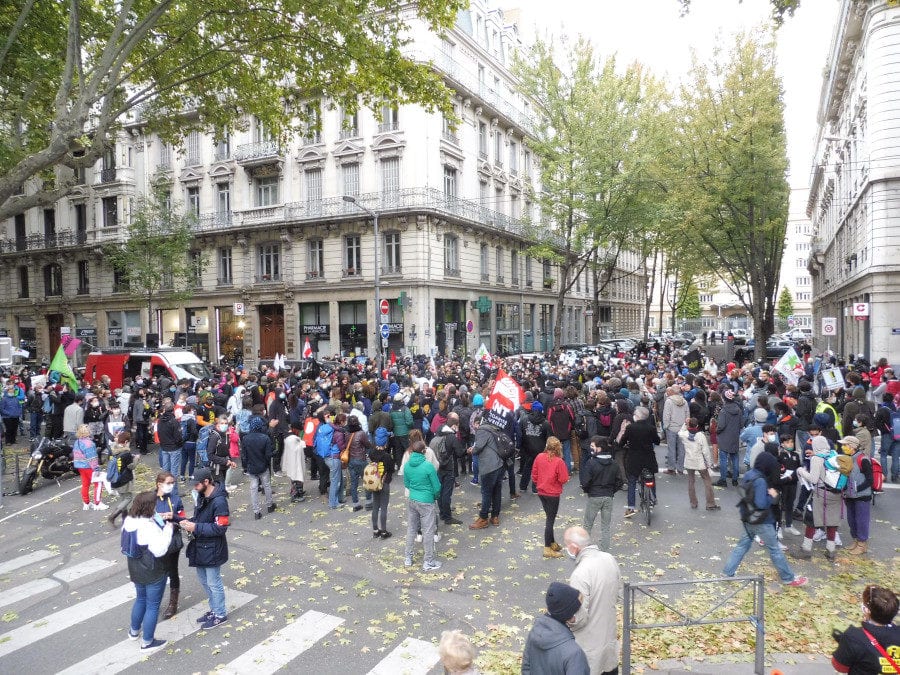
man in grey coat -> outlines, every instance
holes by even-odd
[[[677,387],[669,387],[666,392],[667,396],[663,407],[662,424],[667,445],[666,474],[679,474],[684,473],[684,449],[678,447],[678,433],[684,425],[689,416],[689,408],[684,397]]]
[[[715,485],[719,487],[726,487],[730,464],[732,485],[737,487],[740,474],[738,457],[739,445],[739,440],[742,424],[742,410],[735,398],[734,390],[726,386],[723,392],[723,399],[724,403],[717,417],[717,436],[719,449],[720,479]]]
[[[477,530],[486,528],[492,524],[499,527],[500,518],[503,478],[506,468],[498,453],[498,443],[496,435],[504,432],[491,425],[481,421],[482,415],[474,412],[469,423],[474,432],[474,440],[473,445],[469,450],[470,454],[478,458],[479,480],[481,491],[482,500],[478,518],[469,525],[469,529]]]

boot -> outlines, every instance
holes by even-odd
[[[544,546],[543,549],[543,558],[559,558],[564,557],[562,553],[553,549],[552,546]]]
[[[859,541],[854,539],[854,542],[852,546],[848,548],[845,548],[845,552],[848,553],[852,553],[855,549],[859,547],[860,542]]]
[[[167,620],[173,617],[177,612],[180,589],[170,589],[169,603],[163,615],[163,620]]]
[[[562,548],[557,542],[553,542],[550,546],[555,552],[560,552]]]
[[[490,523],[488,519],[477,517],[474,522],[469,525],[469,530],[475,530],[484,529],[488,527]]]
[[[124,518],[125,510],[121,509],[116,509],[106,518],[112,527],[116,525],[116,521],[121,514]]]
[[[500,520],[499,516],[495,516],[490,518],[490,524],[494,525],[495,526],[499,526],[500,524]]]
[[[852,555],[863,555],[867,553],[867,541],[857,541],[854,548],[848,550],[847,552]]]

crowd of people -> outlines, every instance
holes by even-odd
[[[845,552],[863,556],[869,549],[871,506],[882,466],[891,482],[900,482],[900,382],[888,364],[818,360],[807,354],[798,370],[781,374],[765,363],[711,363],[688,371],[684,353],[671,345],[641,344],[609,361],[587,358],[558,362],[550,358],[466,362],[402,359],[379,372],[373,362],[347,361],[327,372],[316,365],[287,371],[221,369],[209,382],[140,377],[112,391],[103,380],[74,391],[64,384],[30,387],[27,373],[7,382],[0,406],[9,443],[14,434],[8,417],[28,413],[30,434],[64,438],[73,444],[85,509],[105,509],[97,476],[105,459],[119,464],[118,501],[108,519],[127,515],[123,532],[136,532],[136,541],[162,560],[152,575],[131,573],[136,584],[144,584],[142,607],[160,603],[166,578],[170,579],[169,617],[177,613],[179,537],[166,536],[168,531],[189,533],[188,557],[211,601],[202,623],[213,627],[226,619],[219,566],[227,560],[228,499],[246,474],[250,477],[249,502],[256,520],[276,509],[272,483],[286,478],[292,503],[305,500],[313,482],[330,510],[370,510],[373,538],[390,539],[387,509],[396,477],[401,475],[406,507],[405,565],[412,566],[421,542],[423,572],[441,569],[437,548],[442,528],[461,526],[452,506],[453,493],[465,479],[480,487],[481,506],[468,529],[480,530],[500,526],[505,484],[513,501],[529,491],[537,494],[545,514],[542,555],[551,559],[568,555],[584,563],[584,572],[547,591],[548,619],[532,631],[523,663],[533,672],[588,672],[574,650],[563,659],[574,670],[545,670],[546,646],[571,629],[592,673],[615,672],[614,631],[598,643],[596,613],[579,618],[581,602],[596,602],[596,584],[602,584],[605,605],[611,601],[607,585],[618,587],[618,568],[610,553],[613,498],[625,489],[624,517],[635,514],[636,485],[642,472],[687,476],[685,499],[698,509],[696,476],[702,480],[706,510],[719,510],[714,488],[737,488],[745,533],[725,565],[724,574],[733,575],[754,540],[766,546],[783,583],[800,587],[807,579],[794,574],[785,556],[787,534],[798,539],[791,554],[801,560],[812,557],[815,543],[823,540],[826,557],[835,558],[840,520],[846,517],[853,542]],[[567,529],[563,545],[556,540],[554,526],[565,484],[575,475],[585,496],[583,527]],[[492,424],[485,410],[501,370],[521,387],[523,394],[507,425]],[[135,462],[146,461],[152,445],[158,445],[159,470],[153,502],[129,496]],[[841,369],[843,387],[826,389],[816,374],[825,366]],[[153,648],[155,618],[142,608],[144,647]],[[196,516],[186,519],[181,500],[191,487]],[[582,624],[593,625],[590,642],[577,640]],[[665,468],[659,467],[656,450],[665,442]],[[131,632],[140,628],[136,609]],[[599,533],[592,535],[599,514]]]

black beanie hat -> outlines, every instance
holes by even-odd
[[[564,623],[573,617],[581,606],[581,602],[579,598],[579,591],[572,587],[564,583],[558,582],[553,582],[550,585],[546,594],[546,604],[549,615],[555,619]]]

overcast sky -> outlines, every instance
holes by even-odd
[[[522,14],[520,24],[526,42],[536,26],[539,33],[583,35],[590,38],[602,56],[614,53],[627,62],[638,60],[650,67],[657,75],[667,75],[672,83],[678,82],[689,70],[691,47],[704,59],[710,56],[718,36],[725,36],[760,24],[770,16],[769,0],[692,0],[690,14],[680,18],[680,3],[675,0],[502,0],[497,4],[505,8],[521,8]],[[800,8],[794,17],[788,17],[777,35],[779,64],[785,94],[786,118],[793,210],[807,201],[804,190],[808,185],[822,76],[841,0],[802,0]]]

